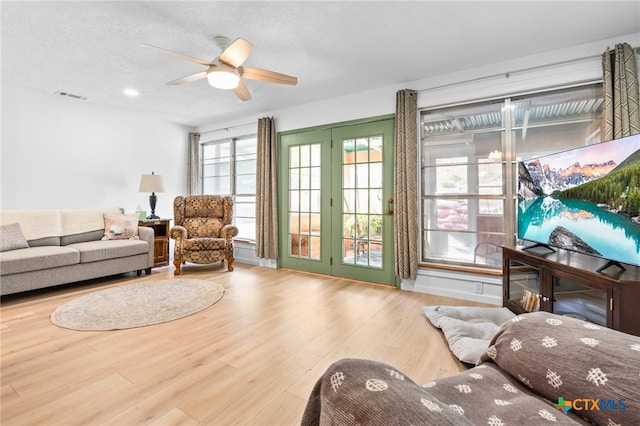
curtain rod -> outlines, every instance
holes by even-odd
[[[488,75],[462,81],[453,82],[418,90],[419,93],[464,84],[491,79],[494,78],[503,76],[506,78],[513,74],[530,71],[561,65],[599,58],[605,53],[604,53],[560,61],[547,64],[524,68],[509,72],[505,72]],[[640,47],[632,47],[632,50],[636,51],[637,54],[640,54]],[[610,50],[609,46],[604,50]]]
[[[229,131],[230,129],[247,126],[256,124],[255,125],[257,126],[257,121],[255,122],[248,123],[244,124],[241,124],[230,126],[223,127],[218,129],[211,130],[202,132],[197,132],[202,135],[203,134],[216,132],[225,131]]]

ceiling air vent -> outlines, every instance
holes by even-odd
[[[79,95],[77,95],[62,91],[58,91],[54,93],[61,96],[68,97],[74,99],[85,101],[89,99],[88,97],[84,97]]]

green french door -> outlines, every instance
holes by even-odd
[[[330,128],[282,133],[279,142],[280,204],[280,265],[289,268],[392,285],[395,281],[393,263],[393,118],[387,118],[369,122],[339,125]]]

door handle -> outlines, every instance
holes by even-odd
[[[390,216],[394,214],[393,205],[393,198],[389,198],[387,201],[387,211],[383,214]]]

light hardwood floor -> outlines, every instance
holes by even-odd
[[[134,329],[103,332],[82,332],[63,329],[50,324],[49,316],[56,307],[78,296],[95,290],[144,280],[173,279],[172,267],[154,269],[150,276],[137,277],[133,274],[20,296],[3,298],[1,308],[1,425],[292,425],[299,424],[306,400],[316,380],[332,362],[347,357],[374,359],[391,364],[420,384],[436,378],[453,374],[466,368],[450,354],[440,331],[432,327],[420,309],[427,305],[485,305],[448,298],[408,292],[366,283],[292,271],[271,269],[237,263],[231,274],[222,267],[185,265],[182,277],[216,281],[226,288],[225,295],[218,303],[200,313],[172,322]]]

